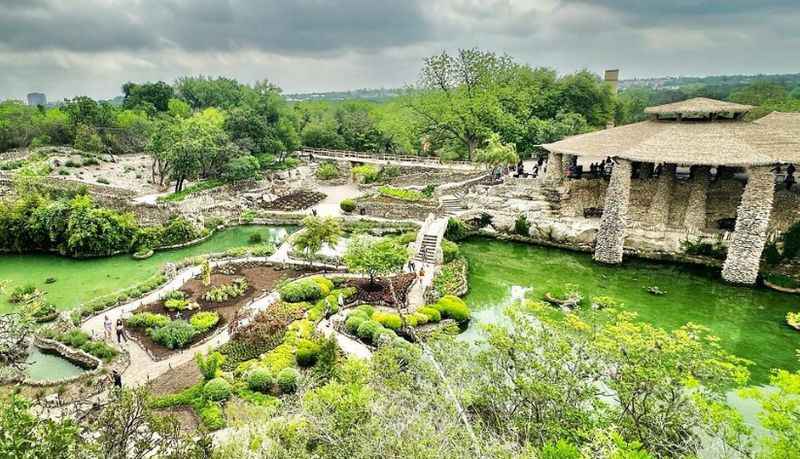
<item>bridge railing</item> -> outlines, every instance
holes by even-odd
[[[478,167],[474,162],[458,160],[443,160],[439,158],[407,155],[350,151],[346,150],[336,150],[304,147],[301,151],[301,155],[314,156],[319,156],[348,159],[357,159],[388,161],[397,161],[412,162],[422,164],[445,165]]]

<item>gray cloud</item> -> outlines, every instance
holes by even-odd
[[[228,75],[248,82],[269,77],[288,91],[345,89],[368,86],[396,86],[415,81],[423,58],[442,50],[476,46],[507,53],[533,65],[551,66],[565,72],[585,68],[599,72],[608,67],[621,67],[624,77],[689,74],[798,72],[793,56],[800,45],[800,4],[795,0],[729,0],[725,1],[679,0],[657,2],[637,0],[121,0],[0,0],[0,97],[21,97],[30,90],[44,90],[53,99],[82,94],[105,98],[118,94],[120,85],[127,80],[174,80],[178,75],[202,73]]]

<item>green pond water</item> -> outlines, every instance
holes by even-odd
[[[706,326],[721,339],[721,345],[731,353],[753,361],[751,383],[766,384],[772,368],[798,369],[798,363],[794,350],[800,349],[800,333],[785,325],[785,316],[788,311],[800,310],[800,296],[759,288],[736,287],[723,283],[716,273],[694,267],[627,259],[621,266],[605,266],[592,262],[591,255],[544,247],[475,237],[461,244],[461,251],[470,262],[470,290],[466,298],[474,314],[473,326],[466,332],[467,336],[480,333],[480,324],[502,321],[502,309],[512,302],[512,289],[518,294],[521,287],[532,288],[534,297],[540,297],[548,290],[574,283],[586,297],[606,295],[621,301],[626,309],[637,312],[640,319],[665,329],[674,329],[690,321]],[[644,289],[649,286],[657,286],[668,294],[655,297]]]
[[[65,359],[53,354],[43,352],[34,346],[31,346],[28,357],[26,360],[27,365],[25,369],[26,373],[32,380],[39,381],[52,381],[77,376],[86,371],[86,370]]]
[[[152,257],[144,260],[136,260],[128,255],[80,260],[48,254],[0,255],[0,280],[6,280],[10,282],[5,294],[0,299],[0,313],[12,312],[16,306],[8,302],[8,295],[14,286],[32,284],[47,294],[47,300],[61,309],[70,309],[89,299],[117,291],[141,282],[154,274],[167,262],[175,262],[191,256],[223,251],[229,248],[247,245],[250,234],[259,233],[265,242],[272,241],[277,244],[297,228],[292,226],[261,226],[252,225],[233,227],[217,233],[203,243],[180,249],[156,252]],[[48,278],[55,278],[55,282],[48,284],[44,282]]]

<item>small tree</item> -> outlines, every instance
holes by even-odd
[[[200,352],[195,355],[196,363],[205,380],[210,380],[218,376],[218,372],[225,360],[224,356],[218,352],[214,352],[204,356]]]
[[[339,220],[332,217],[318,217],[310,216],[303,220],[304,230],[294,238],[292,245],[294,249],[302,252],[309,263],[310,264],[323,245],[335,246],[339,241],[343,232]]]
[[[30,318],[17,313],[0,315],[0,366],[6,366],[19,369],[23,366],[28,354],[28,341],[34,330],[34,323]]]
[[[491,133],[486,142],[486,146],[478,150],[476,157],[477,161],[485,163],[492,167],[515,164],[519,161],[519,157],[516,151],[516,145],[509,143],[503,143],[497,133]]]
[[[370,284],[374,284],[374,276],[386,275],[400,270],[409,260],[408,250],[398,244],[393,240],[384,238],[376,238],[366,235],[360,235],[351,240],[344,256],[344,261],[349,271],[370,275]]]

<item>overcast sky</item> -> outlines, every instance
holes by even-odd
[[[174,81],[176,77],[189,74],[224,75],[248,82],[268,78],[288,92],[343,90],[367,87],[396,87],[415,82],[424,57],[446,50],[475,47],[507,53],[534,66],[550,66],[563,73],[586,68],[598,73],[607,68],[620,68],[622,78],[674,75],[800,72],[800,0],[294,0],[0,0],[0,98],[22,98],[30,91],[44,91],[50,101],[80,95],[103,98],[117,96],[124,81]]]

